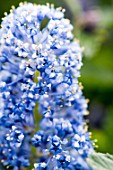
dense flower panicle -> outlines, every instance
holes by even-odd
[[[54,7],[49,5],[34,5],[30,3],[22,4],[16,9],[13,8],[11,13],[4,18],[1,25],[0,34],[1,39],[0,40],[0,159],[4,166],[11,167],[15,170],[19,170],[20,167],[25,167],[30,165],[29,158],[30,160],[30,148],[32,144],[36,149],[36,155],[34,167],[35,170],[61,170],[88,170],[90,169],[85,161],[89,153],[93,152],[93,143],[90,139],[90,134],[87,130],[87,126],[84,119],[84,116],[87,112],[87,102],[82,93],[82,86],[78,83],[78,78],[80,75],[79,71],[82,65],[82,51],[77,40],[73,40],[72,28],[73,28],[68,19],[64,19],[64,10],[60,8],[54,9]],[[42,116],[40,123],[40,130],[33,135],[33,133],[37,124],[34,119],[34,109],[37,102],[39,103],[39,111],[37,110]]]

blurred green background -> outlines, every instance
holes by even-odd
[[[65,16],[71,20],[71,22],[74,26],[73,32],[76,38],[80,40],[80,44],[85,48],[83,55],[83,61],[84,65],[81,70],[81,76],[80,80],[84,87],[84,95],[90,99],[89,108],[90,114],[88,118],[90,121],[89,125],[90,129],[93,133],[93,138],[95,138],[99,141],[97,143],[99,147],[97,149],[98,151],[103,152],[108,152],[113,154],[113,95],[113,0],[47,0],[32,0],[28,2],[30,2],[42,4],[46,4],[47,2],[55,4],[55,7],[61,6],[66,9]],[[19,0],[0,0],[0,18],[4,17],[4,12],[9,12],[11,6],[13,5],[18,6],[19,2],[24,2]]]

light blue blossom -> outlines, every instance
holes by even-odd
[[[64,18],[64,10],[60,8],[54,9],[54,7],[49,5],[34,5],[30,3],[20,4],[20,6],[16,9],[12,9],[12,12],[4,18],[1,25],[0,34],[0,102],[0,159],[4,166],[13,167],[14,170],[19,170],[19,168],[29,166],[30,154],[30,148],[32,144],[36,147],[36,152],[37,158],[34,158],[34,170],[45,170],[43,169],[51,170],[63,169],[70,170],[87,170],[91,169],[87,166],[86,159],[91,152],[93,152],[93,143],[90,139],[90,134],[86,129],[87,126],[84,117],[87,111],[87,102],[82,93],[82,88],[78,81],[80,75],[79,71],[82,65],[82,51],[77,40],[73,40],[72,27],[69,20]],[[34,134],[35,128],[37,124],[34,119],[34,109],[37,102],[39,103],[39,111],[42,116],[40,123],[40,130]],[[48,23],[42,28],[42,22],[46,19],[48,19]],[[34,81],[36,72],[38,71],[37,82]]]

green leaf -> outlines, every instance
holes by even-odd
[[[95,170],[113,170],[113,156],[109,154],[96,153],[96,152],[92,154],[91,154],[87,160],[87,162],[92,169]]]
[[[65,0],[63,1],[67,4],[71,11],[74,17],[80,13],[82,9],[80,4],[79,0],[69,0],[71,1],[67,0]]]

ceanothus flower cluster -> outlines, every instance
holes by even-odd
[[[30,166],[30,159],[34,164],[34,170],[90,170],[86,162],[86,159],[91,152],[93,152],[93,143],[90,139],[90,134],[87,130],[87,126],[84,117],[87,112],[87,102],[82,93],[82,85],[77,81],[80,75],[79,71],[82,65],[82,51],[77,40],[73,40],[72,27],[69,20],[64,18],[64,10],[60,8],[55,9],[52,5],[36,5],[29,3],[22,4],[16,9],[13,7],[10,14],[6,15],[2,22],[0,32],[0,160],[4,167],[13,169],[14,170],[21,170],[21,168]],[[34,117],[40,113],[41,114],[40,129],[36,132],[37,127],[39,126]],[[35,153],[32,153],[31,148],[35,147]],[[36,109],[37,102],[39,107]],[[34,108],[36,113],[34,114]]]

